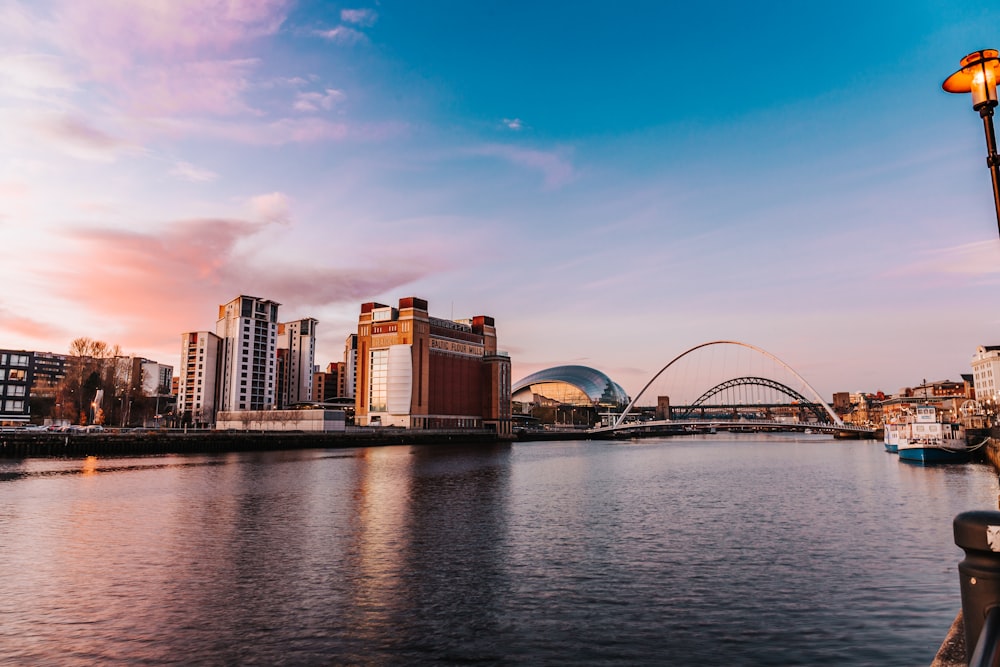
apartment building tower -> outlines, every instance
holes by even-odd
[[[277,407],[282,408],[299,403],[313,402],[313,382],[317,320],[310,318],[277,324],[277,379],[278,383],[277,400]]]
[[[219,398],[218,411],[262,410],[274,408],[276,401],[276,362],[278,315],[279,303],[255,297],[242,295],[220,306],[216,334],[221,340],[219,379]]]
[[[214,422],[218,398],[218,383],[220,356],[222,341],[216,334],[206,331],[181,334],[181,351],[180,372],[177,389],[177,411],[183,424],[206,425]]]

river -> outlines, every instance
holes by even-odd
[[[960,606],[957,566],[963,554],[953,543],[951,521],[959,511],[996,508],[997,476],[985,465],[921,467],[903,463],[871,441],[836,441],[822,435],[716,435],[619,442],[557,442],[486,446],[389,447],[202,456],[0,462],[0,664],[88,665],[112,663],[234,665],[396,664],[573,665],[929,665]]]

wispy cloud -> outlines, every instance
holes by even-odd
[[[572,163],[560,152],[544,151],[500,144],[488,144],[470,149],[470,153],[483,156],[497,157],[508,161],[514,164],[540,172],[543,176],[545,187],[552,189],[558,188],[571,182],[575,177],[575,173]]]
[[[326,30],[317,30],[314,34],[328,41],[347,45],[367,42],[368,38],[364,33],[346,26],[339,26]]]
[[[120,152],[134,147],[127,142],[104,131],[92,124],[88,119],[69,115],[56,115],[52,116],[44,116],[33,123],[39,135],[72,156],[79,158],[106,162],[115,160]]]
[[[291,200],[287,195],[281,192],[274,192],[260,195],[250,198],[249,205],[255,219],[268,223],[287,224],[291,219]]]
[[[76,89],[60,58],[46,54],[17,54],[0,57],[0,95],[38,101],[50,99],[51,93],[66,93]]]
[[[176,163],[170,171],[171,175],[188,181],[202,183],[211,182],[217,179],[218,174],[210,170],[198,167],[188,162],[181,161]]]
[[[521,119],[517,118],[510,119],[505,117],[503,120],[503,124],[508,128],[515,131],[519,131],[523,129],[523,123]]]
[[[344,95],[341,91],[334,89],[327,89],[322,92],[301,92],[297,93],[293,108],[298,111],[307,112],[313,112],[323,110],[329,110],[333,108],[335,104],[343,99]]]
[[[918,255],[913,261],[890,268],[885,274],[889,276],[900,277],[955,275],[979,277],[991,276],[991,280],[1000,275],[1000,250],[995,240],[988,240],[931,250],[922,255]]]
[[[370,9],[343,9],[341,12],[341,21],[345,23],[349,23],[365,27],[369,27],[375,24],[378,18],[376,12]]]

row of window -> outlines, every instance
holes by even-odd
[[[4,412],[9,414],[12,413],[19,413],[24,411],[25,406],[25,402],[22,400],[7,400],[3,402],[4,408]]]
[[[0,353],[0,366],[14,366],[27,368],[29,364],[29,355]]]
[[[26,395],[26,385],[0,385],[0,396],[6,395],[7,396],[17,396],[22,397]]]
[[[0,368],[0,381],[22,382],[26,381],[27,377],[26,371],[19,369],[9,369]]]

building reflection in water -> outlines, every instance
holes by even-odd
[[[479,637],[493,637],[504,593],[510,588],[504,573],[504,559],[508,545],[505,520],[508,497],[509,447],[437,447],[367,449],[355,489],[355,541],[350,550],[345,574],[353,583],[350,603],[344,611],[353,619],[343,636],[359,641],[355,648],[372,658],[373,652],[400,657],[420,657],[423,648],[430,652],[446,645],[480,659],[488,656],[476,643]]]

